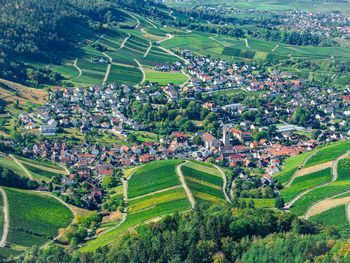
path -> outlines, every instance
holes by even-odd
[[[185,162],[181,164],[176,167],[176,171],[178,175],[183,188],[184,188],[185,191],[191,204],[192,208],[194,208],[196,203],[192,194],[188,186],[187,185],[183,174],[181,168],[184,164],[188,163],[188,161]]]
[[[178,18],[173,15],[173,11],[172,9],[169,13],[169,16],[173,18],[174,20],[178,20],[176,19]]]
[[[27,169],[28,168],[24,167],[22,163],[11,154],[9,156],[13,159],[16,164],[24,171],[31,180],[33,180],[33,178],[31,174]]]
[[[74,61],[73,66],[77,69],[79,74],[78,75],[76,78],[77,78],[81,77],[82,73],[82,69],[81,71],[80,67],[77,66],[78,59],[77,57]]]
[[[128,35],[124,40],[121,45],[119,49],[125,48],[124,47],[125,45],[128,40],[131,36],[128,32]]]
[[[175,186],[166,188],[156,191],[142,195],[132,198],[128,199],[128,201],[130,201],[145,197],[164,192],[175,189],[180,188],[183,186],[177,185]]]
[[[171,55],[176,57],[185,62],[185,64],[189,64],[189,60],[186,59],[182,57],[167,49],[163,47],[160,46],[158,47],[167,53]]]
[[[27,164],[31,166],[35,167],[39,169],[51,172],[59,174],[64,174],[69,175],[69,171],[65,169],[61,166],[64,171],[49,167],[40,165],[33,163],[21,160],[21,163]]]
[[[187,77],[187,80],[183,83],[178,86],[183,87],[191,80],[189,79],[193,78],[188,74],[187,74],[182,68],[181,73]]]
[[[250,49],[249,42],[248,44],[248,40],[249,39],[245,38],[245,46],[249,49]]]
[[[174,38],[174,35],[170,34],[166,34],[166,37],[163,39],[156,42],[159,44],[163,42],[171,39]]]
[[[135,25],[134,29],[137,29],[140,25],[140,21],[137,17],[130,13],[125,11],[125,12],[135,20],[137,24]]]
[[[111,57],[107,54],[105,52],[101,53],[106,57],[107,57],[109,61],[107,65],[106,72],[102,83],[103,85],[107,82],[110,71],[112,64],[113,60],[112,57]]]
[[[133,60],[137,63],[139,69],[142,73],[143,77],[142,75],[142,79],[140,83],[141,84],[143,84],[144,83],[146,79],[146,75],[144,70],[140,62],[136,59]]]
[[[149,46],[144,55],[144,58],[147,57],[147,56],[149,53],[152,47],[152,42],[149,42]]]
[[[278,44],[273,48],[271,50],[273,53],[279,46],[279,44]]]
[[[291,206],[303,196],[310,192],[314,190],[328,185],[332,183],[337,180],[338,176],[338,173],[337,168],[339,160],[343,159],[349,155],[350,151],[349,151],[343,155],[340,156],[333,161],[332,166],[332,179],[328,182],[322,184],[308,189],[299,194],[295,197],[288,203],[286,204],[284,208],[286,209],[290,209]],[[308,210],[310,210],[309,208]]]
[[[228,45],[221,41],[217,39],[212,36],[211,36],[208,38],[226,47],[227,45],[228,47]]]
[[[298,176],[299,169],[297,169],[293,174],[286,185],[286,187],[290,187],[295,178]],[[311,157],[315,155],[317,151],[313,152],[315,153],[309,155],[302,163],[303,164],[299,165],[300,168],[304,167]]]
[[[5,247],[8,234],[9,230],[9,220],[8,203],[7,196],[5,191],[1,188],[0,187],[0,192],[2,196],[3,204],[3,229],[2,236],[0,242],[0,247]]]
[[[223,170],[218,166],[214,164],[214,165],[216,168],[217,169],[218,169],[223,180],[223,183],[222,190],[224,194],[225,198],[227,202],[231,203],[231,201],[229,197],[226,192],[227,180],[226,176]]]

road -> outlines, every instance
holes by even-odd
[[[8,203],[7,196],[5,191],[1,188],[0,187],[0,192],[2,196],[3,204],[3,229],[2,236],[0,242],[0,247],[5,247],[8,234],[9,230],[9,220]]]
[[[188,163],[188,161],[185,162],[177,166],[176,170],[178,175],[183,188],[184,188],[185,191],[191,204],[192,208],[194,208],[196,204],[195,200],[188,186],[187,185],[183,174],[181,168],[184,164]]]
[[[272,49],[271,50],[273,53],[279,46],[279,44],[278,44]]]
[[[113,61],[112,57],[110,57],[107,53],[103,52],[102,54],[106,57],[108,58],[109,62],[107,65],[106,71],[102,84],[105,84],[107,82],[111,67]]]
[[[143,84],[144,83],[146,79],[146,75],[144,70],[140,62],[136,59],[133,60],[137,63],[139,69],[142,73],[143,77],[142,75],[142,79],[140,83],[141,84]]]
[[[125,45],[128,40],[131,36],[128,32],[128,35],[124,40],[121,45],[119,49],[125,48],[124,47]]]
[[[299,169],[297,169],[293,174],[286,185],[286,187],[290,187],[292,183],[297,176],[298,175]],[[306,158],[299,167],[301,168],[305,166],[305,165],[309,160],[311,157],[315,155],[317,151],[315,151],[315,152]]]
[[[33,178],[31,174],[27,169],[28,168],[25,168],[21,162],[11,154],[9,156],[13,159],[16,164],[24,171],[31,180],[33,180]]]
[[[250,49],[249,42],[248,44],[248,40],[249,39],[245,38],[245,46],[249,49]]]
[[[333,161],[332,166],[332,178],[329,182],[313,187],[306,190],[299,194],[290,201],[290,202],[285,205],[285,209],[290,209],[291,206],[303,196],[310,192],[314,190],[328,185],[332,183],[337,180],[338,176],[337,165],[338,167],[338,162],[346,157],[350,154],[350,151],[349,151],[343,155],[340,156]],[[309,208],[306,214],[308,213],[310,209],[312,209],[313,205],[311,208]],[[320,200],[318,203],[323,200]]]
[[[223,170],[218,166],[214,164],[214,165],[216,168],[217,169],[218,169],[223,180],[223,183],[222,190],[224,194],[225,198],[227,202],[231,203],[231,201],[229,197],[226,192],[227,180],[226,176]]]
[[[149,46],[144,55],[144,58],[145,56],[146,58],[149,53],[152,47],[152,42],[149,42]]]
[[[80,67],[77,66],[78,59],[77,57],[74,61],[73,65],[78,71],[78,76],[75,78],[77,78],[81,77],[82,73],[82,69],[81,71]]]

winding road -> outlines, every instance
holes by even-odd
[[[223,170],[218,166],[214,164],[214,165],[216,168],[217,169],[218,169],[223,180],[223,183],[222,190],[224,194],[225,198],[227,202],[231,203],[231,201],[229,197],[226,192],[227,180],[226,176]]]
[[[0,192],[2,196],[3,204],[3,229],[2,236],[0,242],[0,247],[5,247],[8,234],[9,230],[9,220],[8,203],[7,196],[5,191],[1,188],[0,187]]]
[[[184,176],[182,172],[181,167],[187,163],[189,162],[187,161],[181,164],[176,167],[176,171],[178,175],[183,188],[184,188],[185,191],[191,204],[191,207],[194,208],[196,204],[195,200],[189,188],[186,183]]]
[[[140,83],[141,84],[143,84],[144,83],[146,79],[146,75],[144,70],[140,62],[136,59],[133,60],[137,63],[139,69],[142,73],[142,79]]]
[[[107,53],[103,52],[102,54],[106,57],[108,58],[109,62],[107,65],[106,71],[102,84],[105,84],[107,82],[110,71],[112,64],[113,60],[112,57],[110,57]]]
[[[128,35],[121,44],[120,48],[119,49],[125,48],[124,47],[125,45],[128,40],[131,36],[128,32]]]
[[[152,42],[149,42],[149,46],[144,55],[144,58],[146,58],[150,51],[152,47]]]
[[[77,66],[78,59],[77,57],[74,61],[73,65],[78,71],[78,76],[75,78],[77,78],[81,77],[82,73],[82,69],[81,71],[80,67]]]

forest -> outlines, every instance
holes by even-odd
[[[101,249],[92,254],[85,254],[75,253],[71,255],[61,247],[52,245],[42,250],[34,249],[28,254],[19,258],[17,262],[136,262],[170,262],[167,260],[172,258],[172,262],[323,262],[348,262],[350,255],[341,252],[343,248],[350,244],[344,239],[349,237],[349,232],[342,232],[334,228],[327,228],[299,219],[291,213],[284,213],[277,210],[271,210],[251,208],[232,208],[222,205],[214,205],[209,208],[199,208],[187,214],[168,216],[161,221],[138,227],[136,232],[127,235],[118,243],[114,243],[108,248]]]

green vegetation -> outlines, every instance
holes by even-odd
[[[328,226],[336,226],[340,228],[347,228],[349,227],[349,223],[346,214],[346,207],[345,205],[341,205],[323,212],[310,218],[310,221],[318,223],[321,223]]]
[[[331,174],[331,170],[332,169],[328,168],[323,170],[312,173],[302,176],[298,177],[295,179],[290,187],[282,189],[281,193],[286,203],[290,201],[296,196],[302,192],[313,187],[326,183],[326,182],[331,180],[332,175]]]
[[[221,189],[222,185],[222,178],[215,173],[207,173],[214,168],[209,168],[205,166],[200,165],[196,163],[189,162],[181,167],[183,173],[187,184],[195,199],[197,203],[219,202],[224,200],[224,195]]]
[[[288,158],[285,161],[285,163],[281,171],[276,174],[275,176],[278,181],[283,184],[284,183],[288,182],[292,175],[296,172],[298,168],[313,152],[307,152],[302,154]]]
[[[350,159],[343,159],[338,162],[338,177],[336,181],[329,184],[323,187],[314,190],[301,197],[298,201],[296,201],[291,209],[292,212],[298,215],[304,215],[307,209],[315,203],[324,199],[341,193],[350,190]]]
[[[0,155],[0,166],[7,169],[12,171],[16,174],[23,177],[26,177],[27,175],[24,170],[15,163],[11,158],[6,156]]]
[[[344,154],[348,151],[350,150],[350,141],[344,141],[346,142],[342,142],[330,145],[322,148],[314,155],[309,159],[305,166],[306,167],[310,167],[316,165],[325,163],[331,161],[333,161],[340,156]]]
[[[22,165],[27,169],[34,179],[39,180],[39,181],[42,180],[47,181],[51,178],[60,174],[45,169],[41,169],[37,166],[35,166],[25,162],[22,162]]]
[[[57,236],[59,227],[60,228],[66,227],[72,220],[72,213],[68,208],[52,197],[42,194],[29,191],[18,190],[16,189],[7,188],[5,189],[8,199],[10,223],[10,229],[8,238],[8,242],[18,245],[27,247],[34,245],[39,245]]]
[[[163,189],[181,184],[176,173],[176,166],[183,162],[180,160],[166,160],[164,161],[159,161],[150,163],[143,166],[136,171],[132,176],[128,183],[128,197],[131,198],[146,194]]]
[[[157,71],[151,68],[147,67],[145,70],[146,77],[146,81],[159,83],[161,85],[165,85],[171,83],[175,85],[179,85],[184,83],[188,78],[183,74],[179,72],[163,72]]]
[[[275,207],[275,202],[276,200],[272,198],[241,198],[238,200],[243,201],[245,201],[247,205],[248,204],[252,201],[253,201],[255,209],[256,208],[270,208]]]

